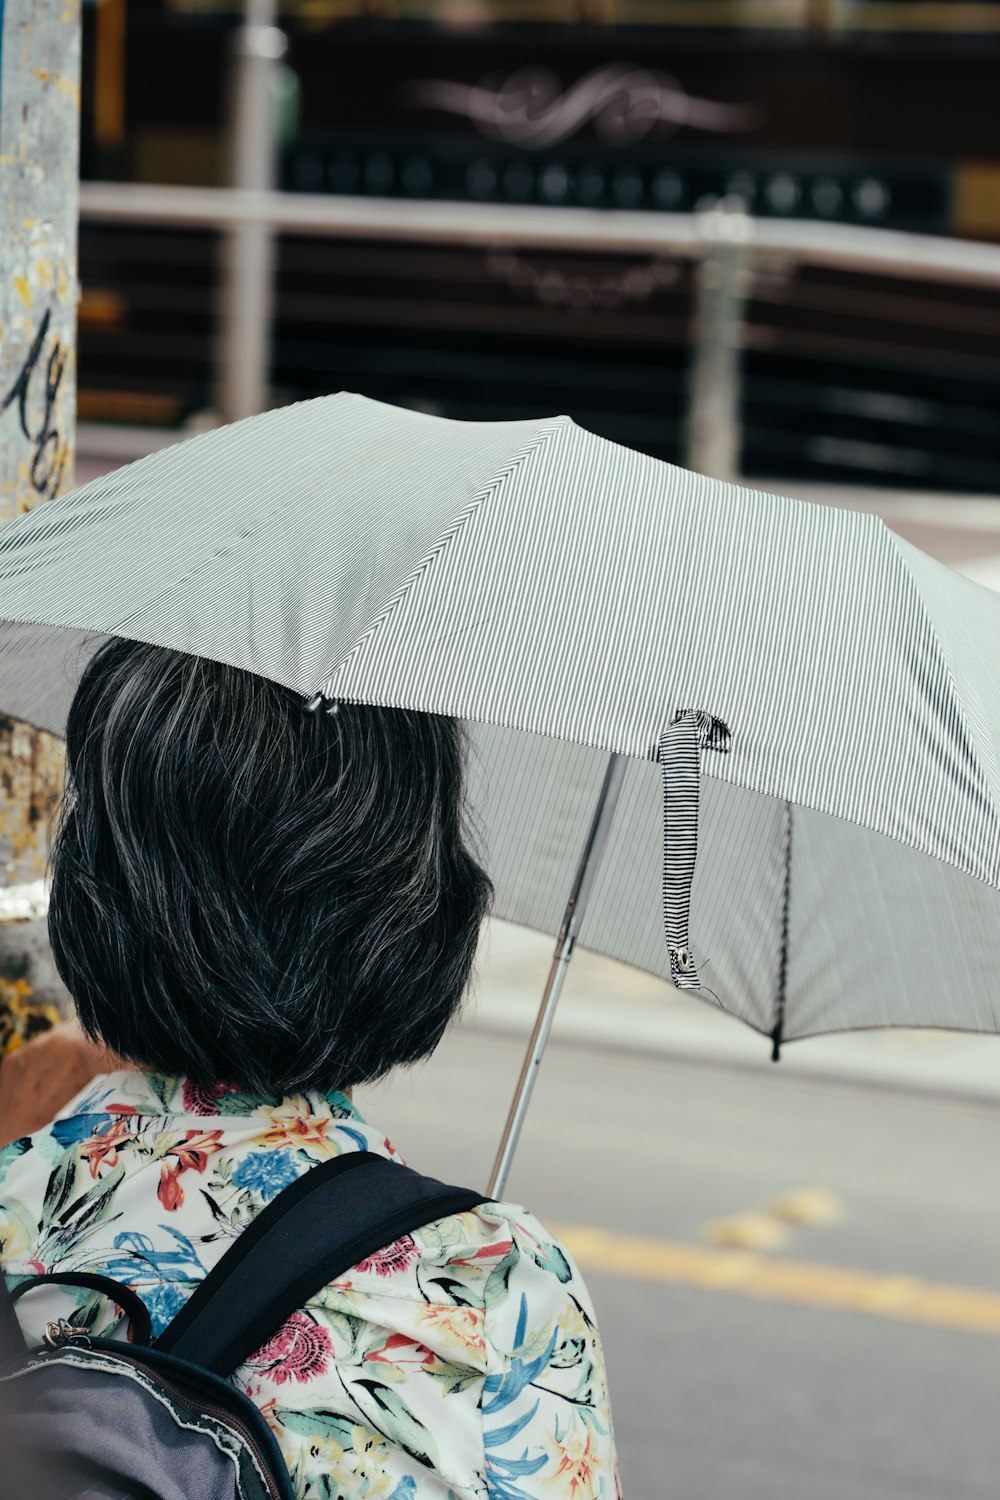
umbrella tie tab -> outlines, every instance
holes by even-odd
[[[673,984],[680,990],[700,990],[701,984],[689,941],[691,892],[697,856],[701,758],[703,748],[728,754],[732,737],[725,722],[702,710],[682,710],[660,736],[658,754],[663,780],[663,916]]]

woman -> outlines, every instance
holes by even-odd
[[[49,926],[54,956],[89,1038],[128,1063],[94,1079],[51,1124],[0,1152],[0,1252],[7,1276],[88,1270],[134,1286],[162,1330],[234,1239],[282,1188],[328,1157],[362,1149],[394,1157],[393,1147],[351,1104],[350,1089],[431,1053],[458,1007],[469,977],[491,886],[466,845],[462,821],[462,749],[458,725],[441,717],[355,705],[307,713],[299,695],[248,673],[150,646],[113,639],[94,656],[82,678],[67,722],[68,788],[54,849]],[[298,1312],[234,1377],[271,1423],[301,1497],[392,1500],[560,1500],[615,1496],[615,1464],[603,1359],[589,1298],[568,1256],[525,1210],[495,1203],[437,1223],[364,1262]],[[97,1294],[44,1290],[20,1304],[29,1337],[75,1302],[74,1321],[125,1337],[126,1325]],[[361,1382],[375,1372],[395,1393],[375,1428]]]

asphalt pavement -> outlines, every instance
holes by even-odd
[[[1000,1362],[1000,1093],[929,1085],[928,1055],[947,1058],[955,1038],[890,1034],[853,1039],[891,1059],[887,1076],[853,1077],[850,1054],[817,1071],[767,1063],[765,1043],[724,1018],[764,1056],[713,1055],[719,1031],[673,1056],[663,1041],[647,1046],[641,1028],[656,1004],[683,1029],[684,1016],[665,985],[583,954],[541,1074],[506,1197],[526,1204],[569,1242],[591,1287],[606,1348],[627,1500],[974,1500],[1000,1489],[1000,1431],[994,1410]],[[420,1169],[475,1186],[485,1184],[515,1080],[549,940],[498,927],[474,1005],[429,1063],[361,1095],[361,1107]],[[616,1022],[603,1036],[577,1022],[602,1004]],[[959,1050],[989,1048],[994,1039],[958,1038]]]

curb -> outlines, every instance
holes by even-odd
[[[770,1040],[743,1023],[700,1002],[673,998],[668,990],[659,1006],[618,996],[564,995],[553,1023],[551,1044],[646,1059],[656,1059],[765,1075],[769,1081],[816,1082],[1000,1106],[1000,1036],[904,1029],[831,1034],[787,1043],[778,1066],[771,1062]],[[518,1039],[526,1046],[541,995],[484,978],[480,992],[469,1004],[461,1025],[470,1032]]]

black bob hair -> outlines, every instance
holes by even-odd
[[[75,694],[67,725],[67,788],[53,846],[49,933],[55,961],[87,1033],[138,1066],[212,1086],[223,1082],[266,1095],[341,1088],[370,1081],[431,1053],[458,1007],[470,975],[492,885],[466,845],[463,815],[464,735],[453,718],[346,703],[335,712],[306,712],[300,694],[248,672],[155,646],[114,639],[94,653]]]

